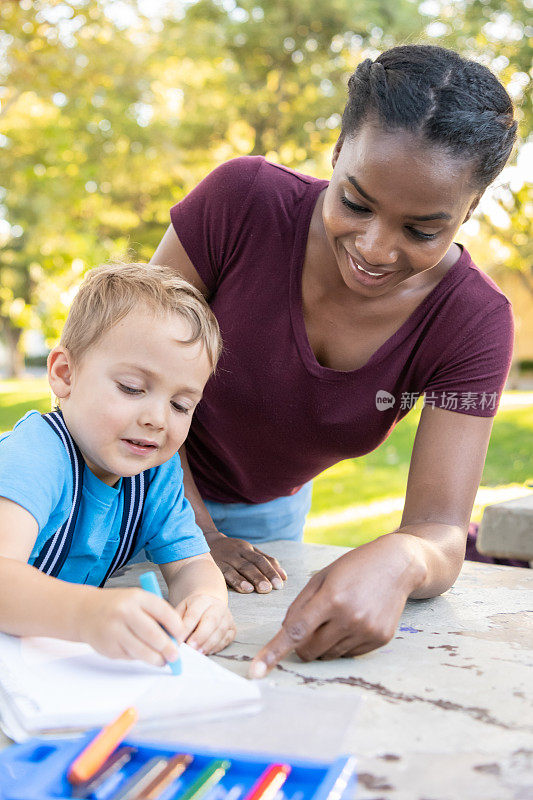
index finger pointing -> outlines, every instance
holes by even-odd
[[[302,609],[294,609],[294,604],[289,609],[280,630],[257,654],[250,667],[250,676],[256,678],[264,677],[270,671],[291,651],[305,644],[313,635],[322,622],[322,610],[319,601],[310,602]],[[294,603],[298,603],[298,599]]]
[[[283,626],[276,635],[257,653],[250,666],[249,674],[251,678],[263,678],[271,671],[276,664],[298,645],[291,637]]]
[[[320,626],[328,618],[328,608],[322,596],[321,590],[321,582],[311,579],[290,606],[279,631],[257,654],[250,666],[249,677],[258,678],[264,677],[285,655],[306,643]]]

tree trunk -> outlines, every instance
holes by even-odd
[[[21,346],[22,342],[22,329],[13,327],[9,320],[4,318],[2,327],[4,336],[4,341],[7,351],[7,378],[20,378],[23,376],[25,367],[24,358],[24,353]]]

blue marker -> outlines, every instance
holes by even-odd
[[[140,584],[142,589],[155,595],[162,598],[162,594],[156,575],[153,571],[149,571],[140,575]],[[182,667],[181,658],[179,657],[173,662],[168,662],[169,665],[174,675],[178,675],[182,673]],[[177,643],[173,636],[171,637],[173,642]]]

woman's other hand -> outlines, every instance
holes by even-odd
[[[255,591],[259,593],[267,593],[273,589],[281,589],[284,582],[287,578],[287,574],[275,558],[266,554],[243,539],[228,537],[219,532],[205,533],[205,535],[213,558],[223,574],[228,586],[241,593],[249,593]]]

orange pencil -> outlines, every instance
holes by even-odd
[[[67,778],[71,784],[78,784],[90,779],[119,745],[138,719],[138,713],[134,707],[130,707],[111,723],[104,727],[71,764],[67,773]]]

